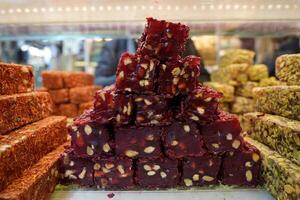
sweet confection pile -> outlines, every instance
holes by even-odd
[[[181,56],[188,38],[189,28],[183,24],[157,20],[152,18],[147,18],[147,24],[138,45],[138,51],[134,54],[124,53],[120,58],[117,68],[115,85],[109,86],[97,91],[94,102],[94,108],[75,118],[73,124],[69,126],[69,133],[71,137],[71,147],[66,150],[61,158],[60,171],[61,184],[77,184],[81,186],[90,186],[107,189],[161,188],[201,186],[214,185],[220,183],[229,185],[254,186],[258,185],[261,160],[261,156],[259,150],[244,140],[241,134],[241,128],[237,117],[223,111],[219,108],[219,102],[223,94],[203,85],[198,82],[200,71],[199,66],[201,61],[199,57],[191,56],[183,57]]]

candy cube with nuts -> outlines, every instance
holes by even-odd
[[[185,43],[187,41],[189,32],[189,28],[183,24],[167,22],[163,20],[158,20],[151,18],[147,18],[147,24],[142,36],[139,40],[139,43],[137,53],[144,55],[147,55],[151,57],[155,57],[161,60],[178,59],[184,51]]]
[[[161,95],[153,95],[149,96],[143,95],[137,95],[134,97],[134,101],[136,108],[136,125],[140,126],[144,126],[153,125],[160,126],[167,125],[171,123],[172,112],[169,110],[169,106],[170,100],[167,98]]]
[[[158,59],[152,58],[147,57],[149,56],[136,55],[127,53],[123,53],[121,57],[119,62],[117,71],[116,76],[116,88],[118,92],[123,93],[153,93],[155,88],[156,76],[156,70],[159,63]]]
[[[160,140],[161,130],[159,127],[139,127],[131,126],[133,127],[128,127],[116,128],[115,132],[116,152],[117,156],[123,156],[131,158],[156,158],[161,157],[162,153],[160,145],[161,144]]]
[[[90,157],[107,155],[111,155],[113,150],[110,145],[109,141],[110,141],[109,133],[106,127],[97,123],[89,118],[85,118],[75,118],[73,125],[69,126],[69,133],[71,136],[71,145],[74,150],[75,154],[85,157]]]
[[[62,156],[60,161],[60,165],[61,183],[64,184],[77,184],[83,186],[92,186],[94,185],[93,174],[93,163],[90,159],[86,158],[82,158],[76,155],[72,150],[68,149]]]
[[[209,123],[217,119],[218,109],[219,100],[222,96],[222,93],[220,93],[206,86],[199,85],[198,87],[194,89],[190,95],[182,101],[181,106],[181,114],[178,116],[182,116],[196,122],[197,123],[201,125]]]
[[[161,188],[176,187],[179,182],[180,174],[178,170],[178,160],[173,160],[165,158],[164,159],[160,158],[161,159],[139,159],[137,162],[136,181],[138,185],[144,188]]]
[[[116,158],[112,157],[114,158],[100,159],[96,160],[93,167],[94,171],[94,178],[95,184],[98,188],[102,188],[107,189],[105,188],[116,189],[127,189],[132,188],[134,187],[133,178],[132,160],[131,159],[121,158]]]
[[[243,145],[243,140],[240,134],[242,129],[241,130],[240,124],[238,118],[234,115],[221,111],[219,115],[218,114],[218,119],[210,124],[209,124],[202,126],[201,134],[203,135],[204,143],[208,151],[209,152],[215,154],[220,154],[224,153],[228,151],[235,151],[240,150]]]
[[[197,126],[194,122],[182,122],[176,121],[178,122],[174,122],[169,126],[164,128],[163,139],[163,141],[165,149],[165,153],[171,158],[183,158],[187,156],[200,156],[205,155],[206,151],[203,146],[203,139]]]
[[[258,149],[246,142],[241,151],[233,151],[227,152],[224,156],[223,163],[222,182],[228,185],[251,186],[256,186],[259,182],[259,174],[261,162],[261,157]]]
[[[221,157],[215,155],[205,154],[206,155],[195,157],[188,157],[184,159],[183,164],[183,168],[182,181],[181,179],[182,185],[189,187],[194,186],[213,185],[218,183],[218,178],[217,176],[220,170],[221,164]]]

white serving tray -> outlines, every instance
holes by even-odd
[[[177,190],[155,191],[103,191],[81,190],[74,190],[62,191],[58,190],[53,193],[50,200],[275,200],[270,194],[264,190],[260,189],[215,189],[213,190],[209,189],[197,190]],[[109,198],[109,194],[113,193],[115,197]]]

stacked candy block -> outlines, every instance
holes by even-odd
[[[34,200],[47,199],[55,187],[58,181],[58,161],[64,150],[64,144],[67,138],[66,118],[59,116],[49,116],[52,109],[52,101],[48,92],[34,92],[34,81],[33,70],[31,66],[12,64],[0,63],[0,199],[6,200],[15,199]]]
[[[53,115],[61,115],[69,117],[74,117],[93,107],[93,100],[95,92],[101,88],[101,87],[93,85],[94,83],[94,76],[86,73],[80,72],[74,72],[52,71],[43,71],[42,74],[44,90],[49,92],[54,103]]]
[[[74,124],[69,127],[69,133],[71,137],[71,148],[67,149],[62,158],[61,167],[61,184],[78,184],[82,186],[94,186],[107,189],[158,188],[169,188],[179,186],[185,187],[214,185],[220,183],[231,185],[250,186],[257,186],[260,164],[260,154],[257,149],[243,140],[240,124],[236,117],[220,110],[218,106],[222,94],[198,82],[200,58],[195,56],[181,57],[188,36],[189,28],[182,24],[156,20],[148,17],[146,27],[142,36],[139,41],[139,46],[136,54],[123,53],[119,61],[116,76],[116,84],[97,91],[93,109],[74,119]]]
[[[261,150],[263,157],[263,165],[262,176],[265,181],[264,186],[275,196],[279,199],[300,199],[300,75],[300,54],[292,54],[290,55],[282,55],[276,59],[276,75],[279,80],[286,83],[287,85],[263,87],[255,88],[253,91],[256,110],[258,112],[245,114],[244,119],[248,133],[252,139],[247,139],[254,145]]]

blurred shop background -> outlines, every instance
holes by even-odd
[[[152,16],[156,18],[182,22],[190,26],[191,39],[187,45],[186,54],[202,55],[204,63],[203,80],[209,79],[208,74],[217,69],[219,59],[226,49],[235,48],[242,48],[256,51],[255,63],[263,63],[268,66],[270,75],[274,75],[274,63],[277,56],[288,53],[300,53],[299,41],[300,31],[300,5],[298,0],[255,0],[251,1],[231,0],[218,1],[214,0],[183,1],[175,0],[165,0],[127,1],[117,0],[113,1],[101,0],[97,1],[93,0],[84,1],[76,0],[69,1],[65,0],[51,0],[47,1],[27,0],[0,0],[0,60],[4,62],[12,62],[33,65],[35,69],[37,86],[41,85],[40,71],[46,70],[83,71],[96,75],[97,84],[106,85],[114,83],[114,75],[119,56],[126,51],[134,52],[136,48],[136,42],[144,27],[145,17]]]

